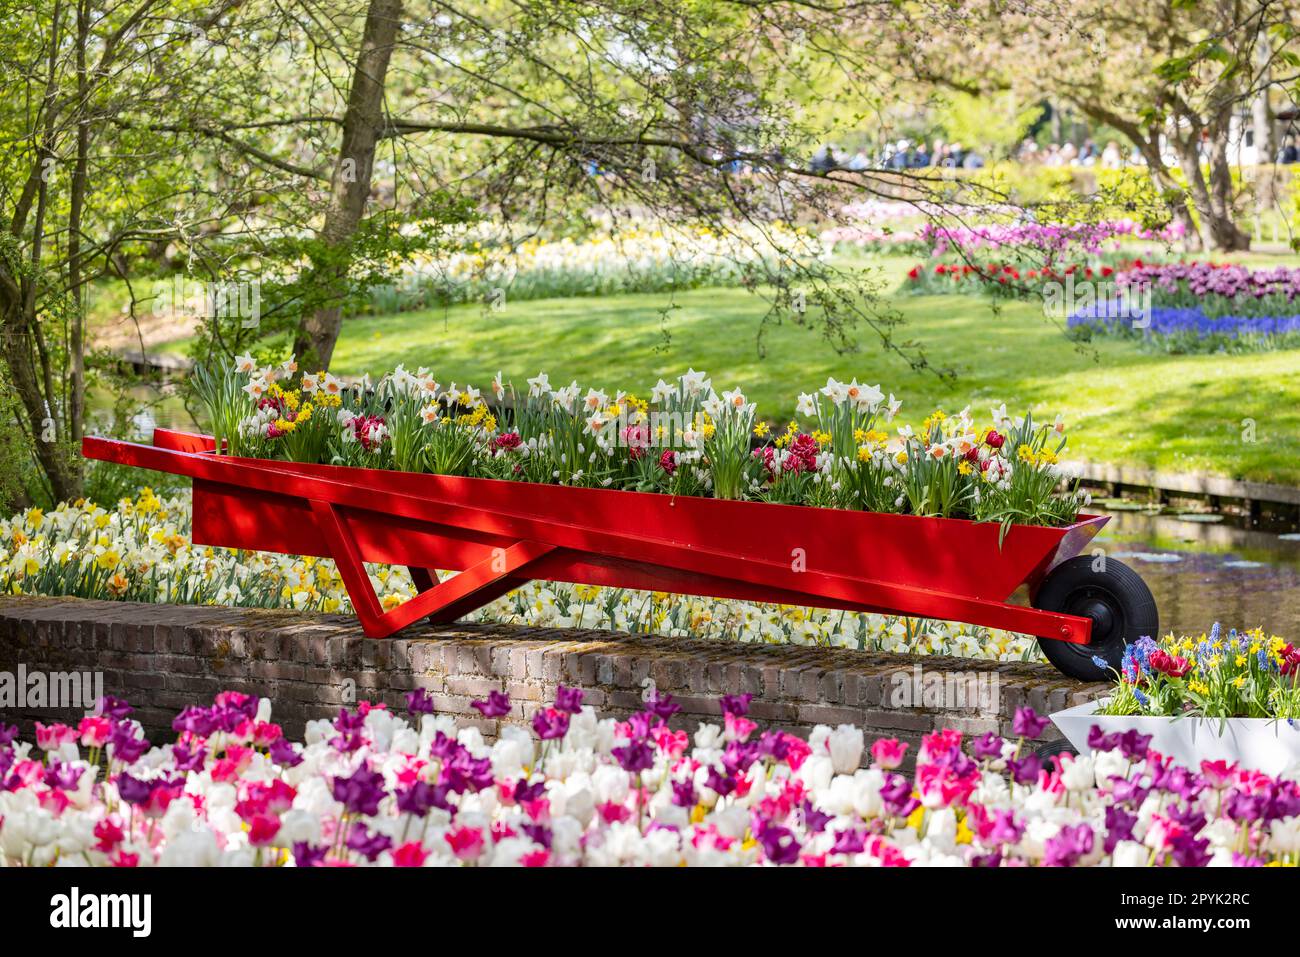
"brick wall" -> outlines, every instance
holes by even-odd
[[[1078,684],[1045,665],[879,654],[845,650],[622,635],[605,632],[472,624],[413,627],[394,639],[368,640],[351,618],[293,612],[0,596],[0,672],[102,671],[105,693],[128,699],[155,741],[170,740],[170,718],[188,704],[208,702],[219,690],[232,689],[273,699],[275,719],[297,737],[308,719],[333,716],[341,706],[363,698],[403,710],[405,692],[424,687],[441,710],[494,736],[499,722],[481,718],[469,703],[495,689],[509,694],[514,708],[502,721],[526,723],[540,705],[552,702],[557,684],[581,687],[601,716],[623,716],[640,709],[646,678],[684,707],[673,723],[689,728],[719,715],[718,695],[748,692],[754,696],[749,715],[763,726],[774,726],[805,735],[816,724],[852,723],[865,728],[869,739],[891,735],[916,744],[922,735],[945,725],[974,735],[993,730],[1008,735],[1014,709],[1027,704],[1046,714],[1098,695],[1103,686]],[[905,693],[951,677],[951,687],[997,687],[997,707],[982,707],[977,700],[908,703]],[[73,710],[0,708],[0,720],[29,730],[33,720],[76,719]]]

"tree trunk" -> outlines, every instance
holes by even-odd
[[[45,400],[33,356],[32,326],[36,321],[35,317],[24,315],[23,302],[12,300],[8,294],[0,293],[0,311],[4,312],[0,325],[0,339],[14,390],[22,404],[37,460],[49,483],[49,491],[56,502],[80,498],[82,485],[79,455],[70,455],[66,442],[61,442],[54,426],[52,413]]]
[[[1190,251],[1202,248],[1201,239],[1186,201],[1186,192],[1175,180],[1165,162],[1161,146],[1161,131],[1159,125],[1150,126],[1146,129],[1092,102],[1078,100],[1073,103],[1083,114],[1094,120],[1111,126],[1123,134],[1138,150],[1145,161],[1153,183],[1168,206],[1172,222],[1182,225],[1185,247]]]
[[[1221,124],[1216,123],[1210,130],[1209,151],[1210,178],[1208,182],[1202,170],[1201,163],[1199,128],[1193,127],[1186,136],[1175,134],[1174,140],[1179,158],[1179,165],[1187,182],[1190,196],[1199,220],[1200,236],[1205,249],[1220,251],[1249,250],[1250,236],[1238,228],[1233,221],[1230,168],[1227,159],[1227,130],[1218,128]]]
[[[1256,42],[1256,60],[1260,73],[1257,82],[1259,89],[1252,101],[1252,117],[1253,139],[1256,152],[1256,164],[1268,164],[1276,161],[1278,149],[1274,114],[1269,99],[1271,84],[1271,51],[1269,38],[1266,32],[1261,31]]]
[[[343,123],[343,132],[338,158],[331,179],[331,195],[320,237],[336,255],[316,267],[314,279],[327,293],[326,303],[302,318],[294,340],[294,350],[303,369],[328,369],[342,323],[342,302],[347,290],[347,275],[350,257],[345,252],[362,219],[370,190],[376,145],[384,128],[384,90],[389,63],[402,12],[402,0],[370,0]]]
[[[1187,205],[1184,191],[1171,174],[1162,156],[1158,131],[1151,132],[1149,137],[1140,136],[1136,130],[1125,131],[1145,160],[1149,174],[1156,189],[1164,198],[1169,209],[1172,222],[1182,226],[1184,247],[1190,251],[1202,249],[1202,245],[1194,220]]]
[[[83,114],[78,117],[76,132],[76,152],[70,188],[68,251],[69,288],[73,303],[69,336],[69,365],[70,391],[65,404],[67,424],[73,446],[79,447],[83,436],[85,385],[84,309],[81,233],[87,186],[87,172],[90,136],[90,120]],[[77,7],[77,36],[76,59],[78,98],[80,104],[89,104],[86,50],[89,31],[87,0],[80,0]]]

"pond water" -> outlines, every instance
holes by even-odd
[[[1141,511],[1105,512],[1113,517],[1096,541],[1109,557],[1120,560],[1142,575],[1157,600],[1162,632],[1200,634],[1218,620],[1225,628],[1261,627],[1287,638],[1300,638],[1300,534],[1293,531],[1272,532],[1238,527],[1218,516],[1161,514]]]
[[[122,408],[138,438],[147,440],[155,427],[195,431],[198,427],[173,384],[154,385],[150,384],[139,384],[128,389]],[[114,407],[114,397],[106,391],[91,391],[87,404],[91,421],[86,432],[93,434],[116,434],[116,411]]]

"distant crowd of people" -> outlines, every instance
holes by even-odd
[[[818,149],[811,159],[812,169],[824,172],[833,169],[859,170],[880,169],[906,170],[933,167],[977,170],[985,165],[984,155],[978,150],[965,147],[959,142],[946,143],[939,139],[928,145],[924,142],[899,139],[873,154],[863,148],[849,154],[835,144],[826,144]],[[1102,147],[1089,138],[1079,145],[1072,142],[1041,145],[1027,137],[1013,152],[1012,158],[1021,163],[1054,167],[1094,167],[1109,169],[1143,165],[1145,161],[1137,147],[1124,148],[1117,140],[1108,140]],[[1285,136],[1273,161],[1279,164],[1300,164],[1300,146],[1295,135]]]
[[[834,144],[823,145],[814,155],[811,162],[813,169],[823,171],[834,169],[860,170],[886,168],[899,170],[935,167],[977,169],[985,166],[985,159],[978,151],[966,148],[959,142],[947,143],[937,139],[930,147],[923,140],[915,143],[907,139],[901,139],[873,155],[862,148],[849,155]]]
[[[1068,141],[1063,144],[1051,143],[1041,147],[1032,139],[1026,138],[1017,150],[1014,158],[1021,163],[1058,167],[1098,167],[1108,169],[1117,169],[1129,165],[1141,164],[1143,160],[1139,151],[1133,146],[1127,153],[1116,140],[1110,140],[1100,149],[1092,139],[1087,139],[1080,146]]]

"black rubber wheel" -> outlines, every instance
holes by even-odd
[[[1033,604],[1039,609],[1090,618],[1092,622],[1091,640],[1086,646],[1050,639],[1040,639],[1039,644],[1048,660],[1060,671],[1070,677],[1086,681],[1108,680],[1120,665],[1126,646],[1144,636],[1158,637],[1159,626],[1156,602],[1142,578],[1130,568],[1113,559],[1080,556],[1061,563],[1049,573],[1034,597]],[[1105,668],[1095,663],[1094,656],[1106,660]]]
[[[1051,757],[1060,754],[1068,754],[1077,756],[1078,752],[1067,739],[1061,739],[1046,743],[1036,748],[1036,753],[1046,764]]]

